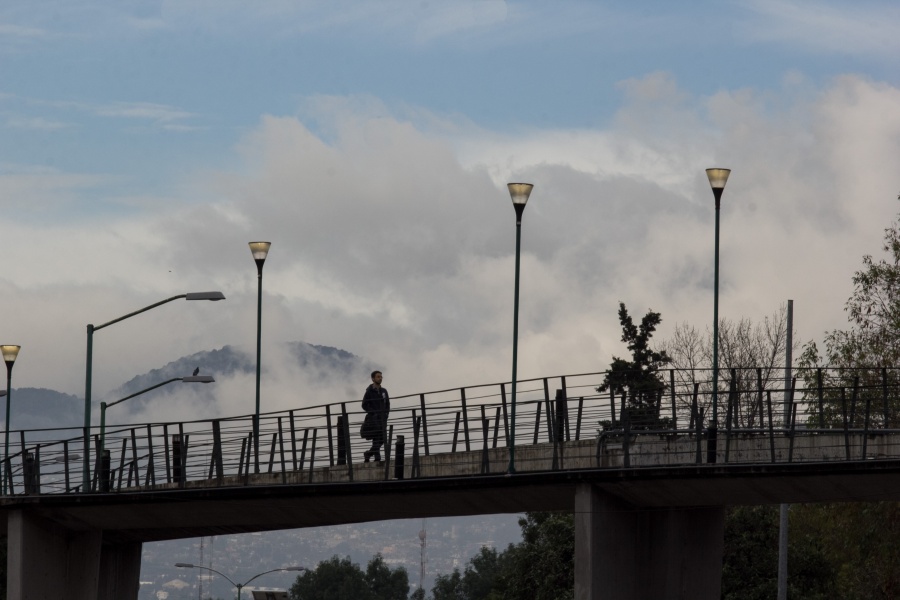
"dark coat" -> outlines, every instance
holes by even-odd
[[[376,388],[373,383],[366,389],[362,403],[362,408],[367,413],[360,430],[360,435],[367,440],[378,441],[384,441],[384,433],[387,423],[388,415],[390,411],[390,401],[388,392],[384,387]]]

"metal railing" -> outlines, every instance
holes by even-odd
[[[0,470],[12,495],[134,491],[176,487],[367,481],[382,479],[474,475],[505,472],[512,432],[507,382],[392,397],[382,463],[361,463],[369,442],[358,435],[364,415],[357,400],[262,414],[259,423],[259,445],[253,442],[253,415],[218,419],[106,427],[106,452],[100,453],[99,431],[91,429],[90,479],[85,482],[81,467],[84,442],[82,427],[11,432],[11,454]],[[717,428],[710,428],[711,371],[660,371],[660,388],[638,396],[599,390],[605,373],[589,373],[518,381],[515,433],[517,472],[567,469],[660,467],[715,462],[721,464],[804,462],[900,458],[900,371],[882,368],[852,370],[798,370],[792,382],[768,377],[760,369],[726,370],[720,384]]]

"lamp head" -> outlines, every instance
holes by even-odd
[[[182,377],[180,381],[187,383],[209,383],[216,382],[212,376],[204,375],[198,375],[196,376],[190,376]]]
[[[6,364],[8,368],[11,368],[15,361],[19,352],[21,347],[18,345],[2,345],[0,348],[0,353],[2,353],[3,359]]]
[[[260,278],[261,278],[262,274],[263,265],[266,259],[271,243],[263,241],[259,241],[255,242],[249,242],[249,246],[253,257],[257,265]]]
[[[187,293],[185,296],[186,300],[204,300],[215,301],[224,300],[225,298],[224,294],[219,291],[212,291],[210,292],[199,292]]]
[[[256,242],[249,242],[249,246],[254,260],[265,260],[267,256],[271,243],[269,242],[260,241]]]
[[[522,214],[534,185],[527,183],[508,183],[508,187],[517,217],[517,223],[518,225],[521,221]]]
[[[194,568],[194,565],[190,563],[175,563],[174,567],[183,568]]]
[[[710,168],[706,170],[707,176],[715,198],[716,204],[716,208],[719,208],[721,196],[731,171],[730,169],[722,168]]]

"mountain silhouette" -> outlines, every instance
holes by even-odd
[[[255,356],[227,344],[222,348],[194,353],[132,378],[104,399],[109,402],[143,390],[170,379],[188,376],[199,366],[201,373],[220,379],[239,374],[256,374]],[[79,428],[84,424],[84,397],[44,388],[19,388],[12,390],[11,431],[26,429]],[[365,379],[373,366],[369,361],[339,348],[298,342],[286,343],[288,355],[311,383],[335,380]],[[165,387],[141,395],[128,403],[132,410],[136,410],[156,395],[166,393]],[[95,418],[99,411],[99,399],[95,389],[93,401]],[[215,387],[203,390],[210,395],[215,394]],[[265,359],[262,366],[266,371]]]

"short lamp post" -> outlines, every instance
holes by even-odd
[[[100,441],[101,457],[105,455],[105,436],[106,414],[107,409],[118,404],[168,384],[178,381],[186,383],[211,383],[215,381],[212,376],[198,375],[174,378],[167,380],[132,394],[111,403],[101,402]]]
[[[242,583],[238,583],[219,571],[200,565],[196,565],[189,563],[175,563],[174,567],[183,568],[192,568],[205,570],[220,575],[237,588],[237,599],[241,600],[242,588],[260,576],[275,572],[284,571],[308,571],[307,567],[297,566],[293,566],[266,571],[253,576],[248,580]]]
[[[5,435],[4,458],[2,478],[3,479],[2,494],[6,496],[8,479],[11,474],[9,462],[9,443],[10,421],[11,381],[11,375],[13,366],[20,350],[20,345],[2,345],[0,348],[7,370],[7,383],[5,392],[6,400],[5,427]]]
[[[518,321],[519,299],[520,259],[521,233],[521,221],[526,204],[533,188],[533,184],[523,183],[509,183],[508,187],[516,215],[516,240],[515,263],[514,307],[512,362],[511,401],[511,421],[509,447],[509,458],[508,473],[515,473],[515,443],[516,435],[515,428],[516,406],[517,372]]]
[[[719,325],[718,310],[719,280],[719,236],[720,214],[720,200],[730,173],[730,169],[720,168],[711,168],[705,170],[714,195],[715,203],[714,296],[713,351],[712,415],[708,430],[707,449],[707,463],[715,463],[717,451],[718,401],[718,385],[719,373],[718,350],[718,329]]]
[[[263,241],[249,242],[249,246],[258,271],[258,292],[257,335],[256,377],[255,400],[255,410],[253,424],[253,430],[255,465],[255,472],[259,473],[259,436],[260,402],[261,356],[261,331],[262,309],[262,286],[263,268],[271,243]]]
[[[89,458],[90,452],[91,402],[92,380],[92,349],[94,332],[172,301],[179,299],[184,299],[190,301],[198,300],[217,301],[225,299],[224,293],[218,291],[210,292],[196,292],[177,295],[166,299],[97,326],[91,324],[87,324],[87,342],[85,388],[84,413],[84,449],[83,472],[83,489],[87,489],[87,485],[90,480]]]

